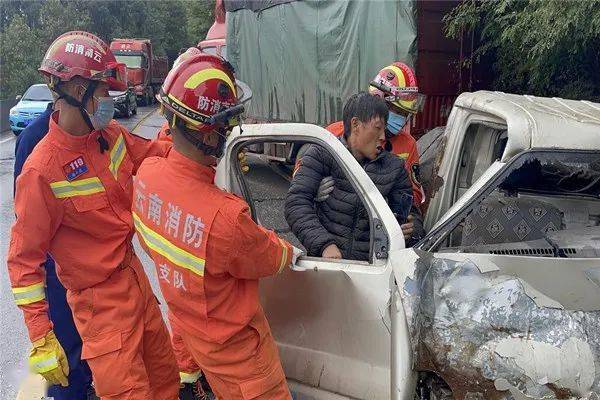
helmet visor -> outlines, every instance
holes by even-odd
[[[109,63],[106,69],[95,74],[90,79],[105,81],[104,82],[108,83],[110,89],[117,90],[123,90],[127,89],[127,66],[123,63]]]
[[[249,86],[245,83],[241,81],[236,79],[235,83],[236,87],[236,91],[239,104],[243,104],[249,101],[252,97],[252,92]]]
[[[418,87],[410,86],[412,87],[405,87],[389,86],[383,83],[375,81],[372,81],[369,85],[383,92],[385,101],[392,103],[412,113],[416,113],[422,111],[425,103],[426,97],[424,94],[419,93]]]

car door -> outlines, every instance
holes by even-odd
[[[391,393],[391,342],[392,328],[389,313],[392,266],[389,259],[390,252],[404,248],[404,241],[399,225],[380,193],[354,158],[336,138],[321,127],[307,124],[244,125],[241,134],[237,128],[228,142],[226,153],[217,170],[217,183],[228,191],[242,195],[253,206],[252,201],[245,188],[244,179],[237,162],[237,155],[241,148],[267,142],[308,142],[320,145],[332,154],[344,170],[362,199],[370,217],[372,258],[368,261],[331,260],[315,257],[300,257],[295,270],[288,270],[277,276],[261,280],[260,288],[261,301],[279,348],[281,360],[292,392],[316,398],[340,398],[381,399],[398,398],[396,393]],[[409,368],[404,370],[404,381],[411,382]]]

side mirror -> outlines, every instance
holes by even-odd
[[[14,98],[18,101],[22,98],[22,95],[18,95]]]

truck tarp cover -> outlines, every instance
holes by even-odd
[[[369,83],[381,68],[397,60],[404,60],[413,65],[412,49],[417,35],[412,1],[298,1],[285,3],[274,1],[253,1],[251,9],[245,8],[227,12],[227,51],[229,60],[236,69],[237,77],[248,84],[255,94],[247,110],[247,116],[259,120],[304,122],[325,124],[341,119],[343,104],[347,98],[358,91],[367,89]],[[227,10],[234,10],[233,4],[225,3]],[[234,6],[239,7],[241,2],[237,1]]]

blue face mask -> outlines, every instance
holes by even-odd
[[[96,111],[92,114],[88,114],[90,118],[92,124],[95,130],[100,130],[108,126],[114,115],[114,101],[112,97],[101,97],[99,98],[95,98],[97,105]]]
[[[389,111],[387,123],[386,128],[393,136],[397,135],[407,123],[407,119],[405,116],[397,114],[393,112]]]

